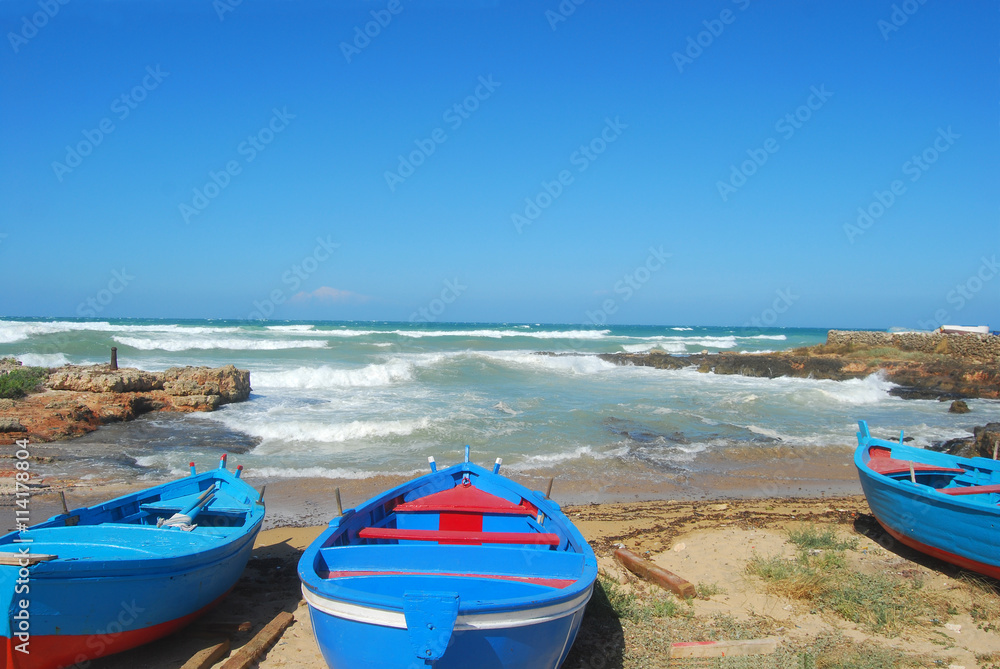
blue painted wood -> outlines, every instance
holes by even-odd
[[[1000,484],[1000,462],[981,457],[964,458],[907,446],[896,442],[872,437],[866,421],[859,421],[858,444],[854,457],[861,484],[872,512],[878,521],[893,537],[915,549],[973,571],[1000,578],[1000,495],[992,486]],[[869,465],[872,459],[885,455],[886,449],[892,459],[939,467],[914,472],[915,483],[911,481],[909,468],[886,475],[877,472]]]
[[[332,520],[328,529],[305,551],[298,567],[318,644],[329,667],[339,669],[371,666],[389,669],[409,667],[508,669],[554,669],[563,663],[577,633],[598,572],[594,552],[555,502],[471,461],[424,475],[387,491]],[[514,505],[526,500],[545,515],[541,524],[534,515],[483,514],[482,530],[486,532],[550,533],[559,536],[559,545],[443,545],[427,542],[363,539],[357,535],[366,527],[439,529],[440,512],[396,510],[397,505],[461,486],[466,478],[469,485]],[[437,593],[416,603],[414,593]]]
[[[133,493],[90,507],[76,509],[20,531],[0,537],[0,552],[16,554],[26,547],[31,553],[58,555],[57,559],[29,566],[27,575],[16,566],[0,566],[0,634],[7,642],[17,630],[14,614],[20,609],[20,599],[29,600],[30,637],[37,640],[56,635],[64,639],[91,639],[84,652],[110,649],[117,638],[142,638],[144,630],[182,619],[213,604],[231,589],[244,569],[266,512],[252,487],[222,467]],[[215,494],[201,508],[195,520],[197,527],[189,532],[177,528],[157,527],[157,520],[191,507],[206,490],[216,486]],[[20,581],[27,581],[28,591],[23,593]],[[67,525],[76,516],[79,523]]]

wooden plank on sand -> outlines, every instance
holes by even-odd
[[[261,655],[268,650],[294,621],[294,616],[288,612],[281,612],[244,646],[235,653],[223,664],[221,669],[246,669]]]
[[[769,636],[768,638],[749,640],[721,641],[689,642],[675,643],[671,645],[670,658],[711,658],[743,656],[774,653],[777,649],[780,640]]]
[[[656,583],[662,587],[686,598],[696,596],[695,586],[683,578],[644,559],[624,548],[615,549],[615,557],[629,570],[642,578]]]
[[[230,647],[230,640],[227,638],[221,641],[201,650],[197,653],[182,666],[181,669],[207,669],[213,665],[229,651]]]

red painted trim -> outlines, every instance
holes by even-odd
[[[963,486],[951,488],[937,488],[936,491],[950,495],[963,495],[984,494],[1000,492],[1000,485],[974,485],[970,486]]]
[[[214,607],[225,598],[228,592],[199,610],[180,618],[141,629],[125,631],[115,634],[61,635],[31,635],[29,643],[29,655],[14,650],[14,646],[20,643],[17,639],[5,638],[7,649],[0,669],[61,669],[82,662],[125,651],[166,636],[185,626]]]
[[[504,499],[481,490],[472,486],[459,486],[435,493],[422,498],[403,503],[395,507],[396,512],[457,512],[487,514],[522,515],[533,515],[532,510],[522,505],[514,504]]]
[[[439,530],[452,532],[475,533],[481,533],[483,529],[483,516],[478,514],[462,513],[445,513],[443,512],[439,514]],[[454,540],[456,541],[444,541],[438,542],[443,544],[450,543],[464,545],[481,545],[483,542],[477,541]]]
[[[911,463],[915,472],[955,473],[960,474],[965,473],[966,470],[959,468],[953,468],[895,459],[888,457],[878,457],[869,459],[868,467],[875,472],[886,475],[898,473],[905,473],[910,471]]]
[[[986,575],[996,579],[1000,579],[1000,566],[987,564],[957,555],[941,549],[926,545],[891,529],[879,520],[880,524],[889,534],[902,543],[918,551],[974,572]]]
[[[522,532],[469,532],[368,527],[362,529],[357,536],[367,539],[394,539],[401,540],[434,541],[441,543],[474,542],[485,543],[548,545],[558,545],[561,541],[559,535],[548,533]]]
[[[577,579],[559,579],[505,575],[428,572],[386,571],[349,571],[341,570],[339,571],[319,573],[320,578],[329,579],[346,578],[360,576],[395,576],[399,575],[414,576],[438,576],[472,578],[494,579],[521,582],[545,586],[559,589],[563,589],[575,583]]]

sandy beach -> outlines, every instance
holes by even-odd
[[[598,499],[587,500],[587,485],[557,480],[552,494],[590,542],[598,556],[601,578],[566,668],[726,666],[692,664],[693,660],[668,659],[672,642],[771,638],[778,640],[778,651],[755,657],[763,667],[799,667],[807,656],[817,666],[920,666],[975,667],[1000,654],[1000,638],[992,631],[1000,622],[1000,599],[993,587],[896,544],[878,528],[859,489],[848,453],[800,458],[775,477],[777,461],[729,462],[730,470],[695,487],[655,488],[604,481]],[[229,640],[231,653],[246,644],[264,625],[284,610],[296,619],[256,666],[302,669],[323,666],[299,587],[295,566],[304,548],[319,534],[333,513],[333,489],[340,487],[346,508],[397,482],[392,477],[360,481],[313,479],[267,481],[268,517],[246,571],[229,597],[208,615],[177,635],[92,664],[93,669],[180,668],[201,649]],[[802,529],[832,532],[851,546],[839,553],[849,569],[864,574],[886,574],[948,604],[940,612],[903,627],[889,625],[877,630],[868,622],[849,620],[829,605],[785,595],[747,569],[760,558],[790,559],[798,553],[790,534]],[[612,556],[616,547],[624,547],[696,584],[700,597],[685,602],[629,574]],[[57,489],[62,489],[75,507],[126,492],[131,486],[52,481],[32,497],[32,516],[39,519],[58,511]],[[849,658],[879,657],[878,664],[829,664],[846,653]],[[543,488],[545,475],[521,481]]]

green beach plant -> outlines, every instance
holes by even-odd
[[[42,383],[48,375],[48,369],[40,367],[29,367],[19,366],[0,374],[0,398],[9,399],[19,399],[31,393],[38,392]]]
[[[790,539],[799,549],[795,558],[753,556],[747,564],[747,572],[767,582],[773,592],[791,598],[810,602],[817,609],[831,611],[872,631],[893,635],[910,626],[949,617],[949,604],[943,596],[924,589],[922,579],[885,573],[862,574],[848,566],[845,550],[857,548],[856,539],[839,539],[834,530],[819,530],[809,527],[790,533]]]

